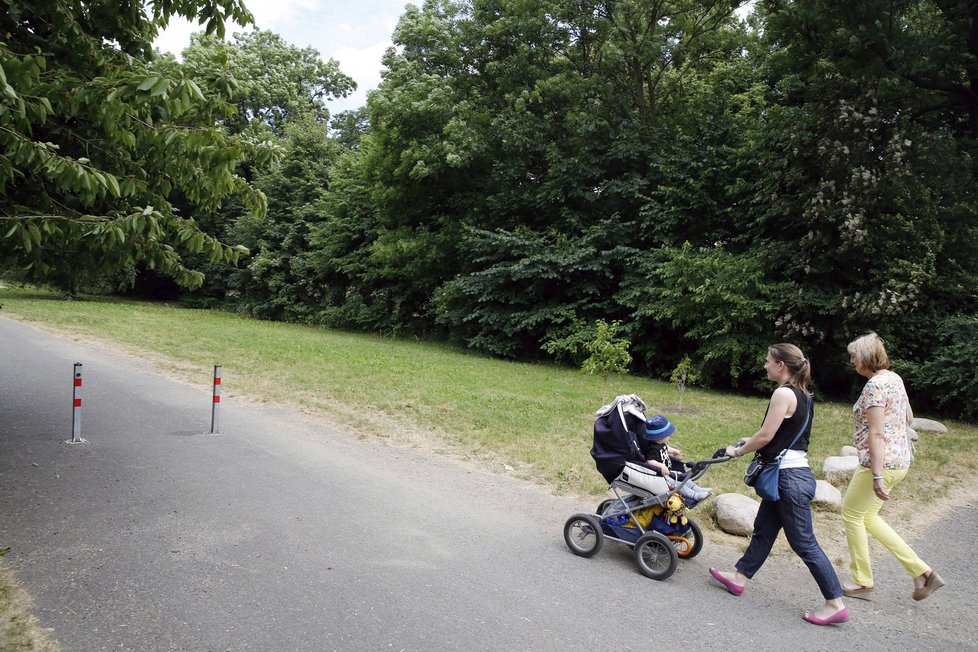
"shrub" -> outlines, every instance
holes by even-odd
[[[930,359],[922,364],[902,366],[912,386],[911,392],[920,406],[941,408],[953,416],[971,419],[978,417],[978,316],[957,315],[948,318],[937,328],[938,342],[932,351]]]

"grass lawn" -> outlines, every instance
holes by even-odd
[[[213,364],[223,364],[223,392],[227,403],[236,395],[298,405],[346,429],[396,445],[418,446],[467,460],[489,470],[524,477],[555,493],[597,501],[608,492],[589,455],[594,410],[617,394],[639,394],[654,412],[666,413],[678,428],[670,443],[682,449],[687,458],[709,457],[714,450],[757,431],[767,400],[714,391],[688,390],[682,399],[673,385],[635,376],[615,377],[605,386],[601,379],[556,366],[502,361],[435,344],[340,332],[307,326],[254,320],[216,311],[189,310],[177,306],[99,298],[69,302],[43,291],[1,288],[2,314],[84,339],[116,343],[132,353],[153,358],[162,369],[191,382],[209,385]],[[957,485],[974,476],[978,463],[978,426],[941,419],[949,427],[949,433],[921,433],[915,466],[887,512],[895,525],[938,503]],[[809,459],[818,478],[824,458],[851,443],[851,404],[818,402]],[[718,492],[754,493],[740,482],[746,459],[713,467],[700,483]],[[841,515],[830,509],[815,512],[819,536],[835,562],[843,549]],[[725,538],[711,524],[712,499],[696,510],[709,537]],[[757,374],[762,374],[763,351],[758,352]]]

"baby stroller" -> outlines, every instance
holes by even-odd
[[[614,449],[623,450],[638,445],[634,433],[639,421],[644,425],[644,404],[636,395],[618,397],[615,402],[598,410],[595,428],[595,444],[592,455],[616,497],[602,501],[593,514],[575,514],[566,521],[564,528],[564,540],[571,552],[582,557],[592,557],[600,551],[606,538],[623,543],[633,548],[634,559],[641,573],[652,579],[665,580],[675,572],[679,560],[695,557],[702,550],[703,536],[700,526],[687,515],[687,510],[699,503],[681,495],[683,488],[704,475],[710,465],[727,461],[725,456],[694,462],[681,462],[687,471],[680,482],[668,481],[662,477],[656,477],[653,483],[645,476],[641,486],[633,483],[627,472],[618,473],[619,465],[611,465]]]

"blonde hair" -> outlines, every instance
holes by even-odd
[[[886,352],[883,339],[874,332],[870,332],[856,339],[848,344],[847,349],[850,354],[855,357],[856,366],[874,372],[889,368],[889,358]]]
[[[791,386],[808,393],[808,385],[811,375],[811,367],[800,348],[793,344],[787,343],[779,343],[769,347],[768,352],[775,361],[784,363],[790,372],[790,376],[787,382]]]

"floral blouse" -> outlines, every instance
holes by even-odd
[[[909,401],[902,378],[897,374],[888,370],[881,370],[867,382],[853,408],[855,428],[854,437],[860,463],[864,467],[870,468],[868,408],[880,407],[884,410],[883,449],[883,469],[904,469],[909,467],[913,458],[908,430],[907,416]]]

